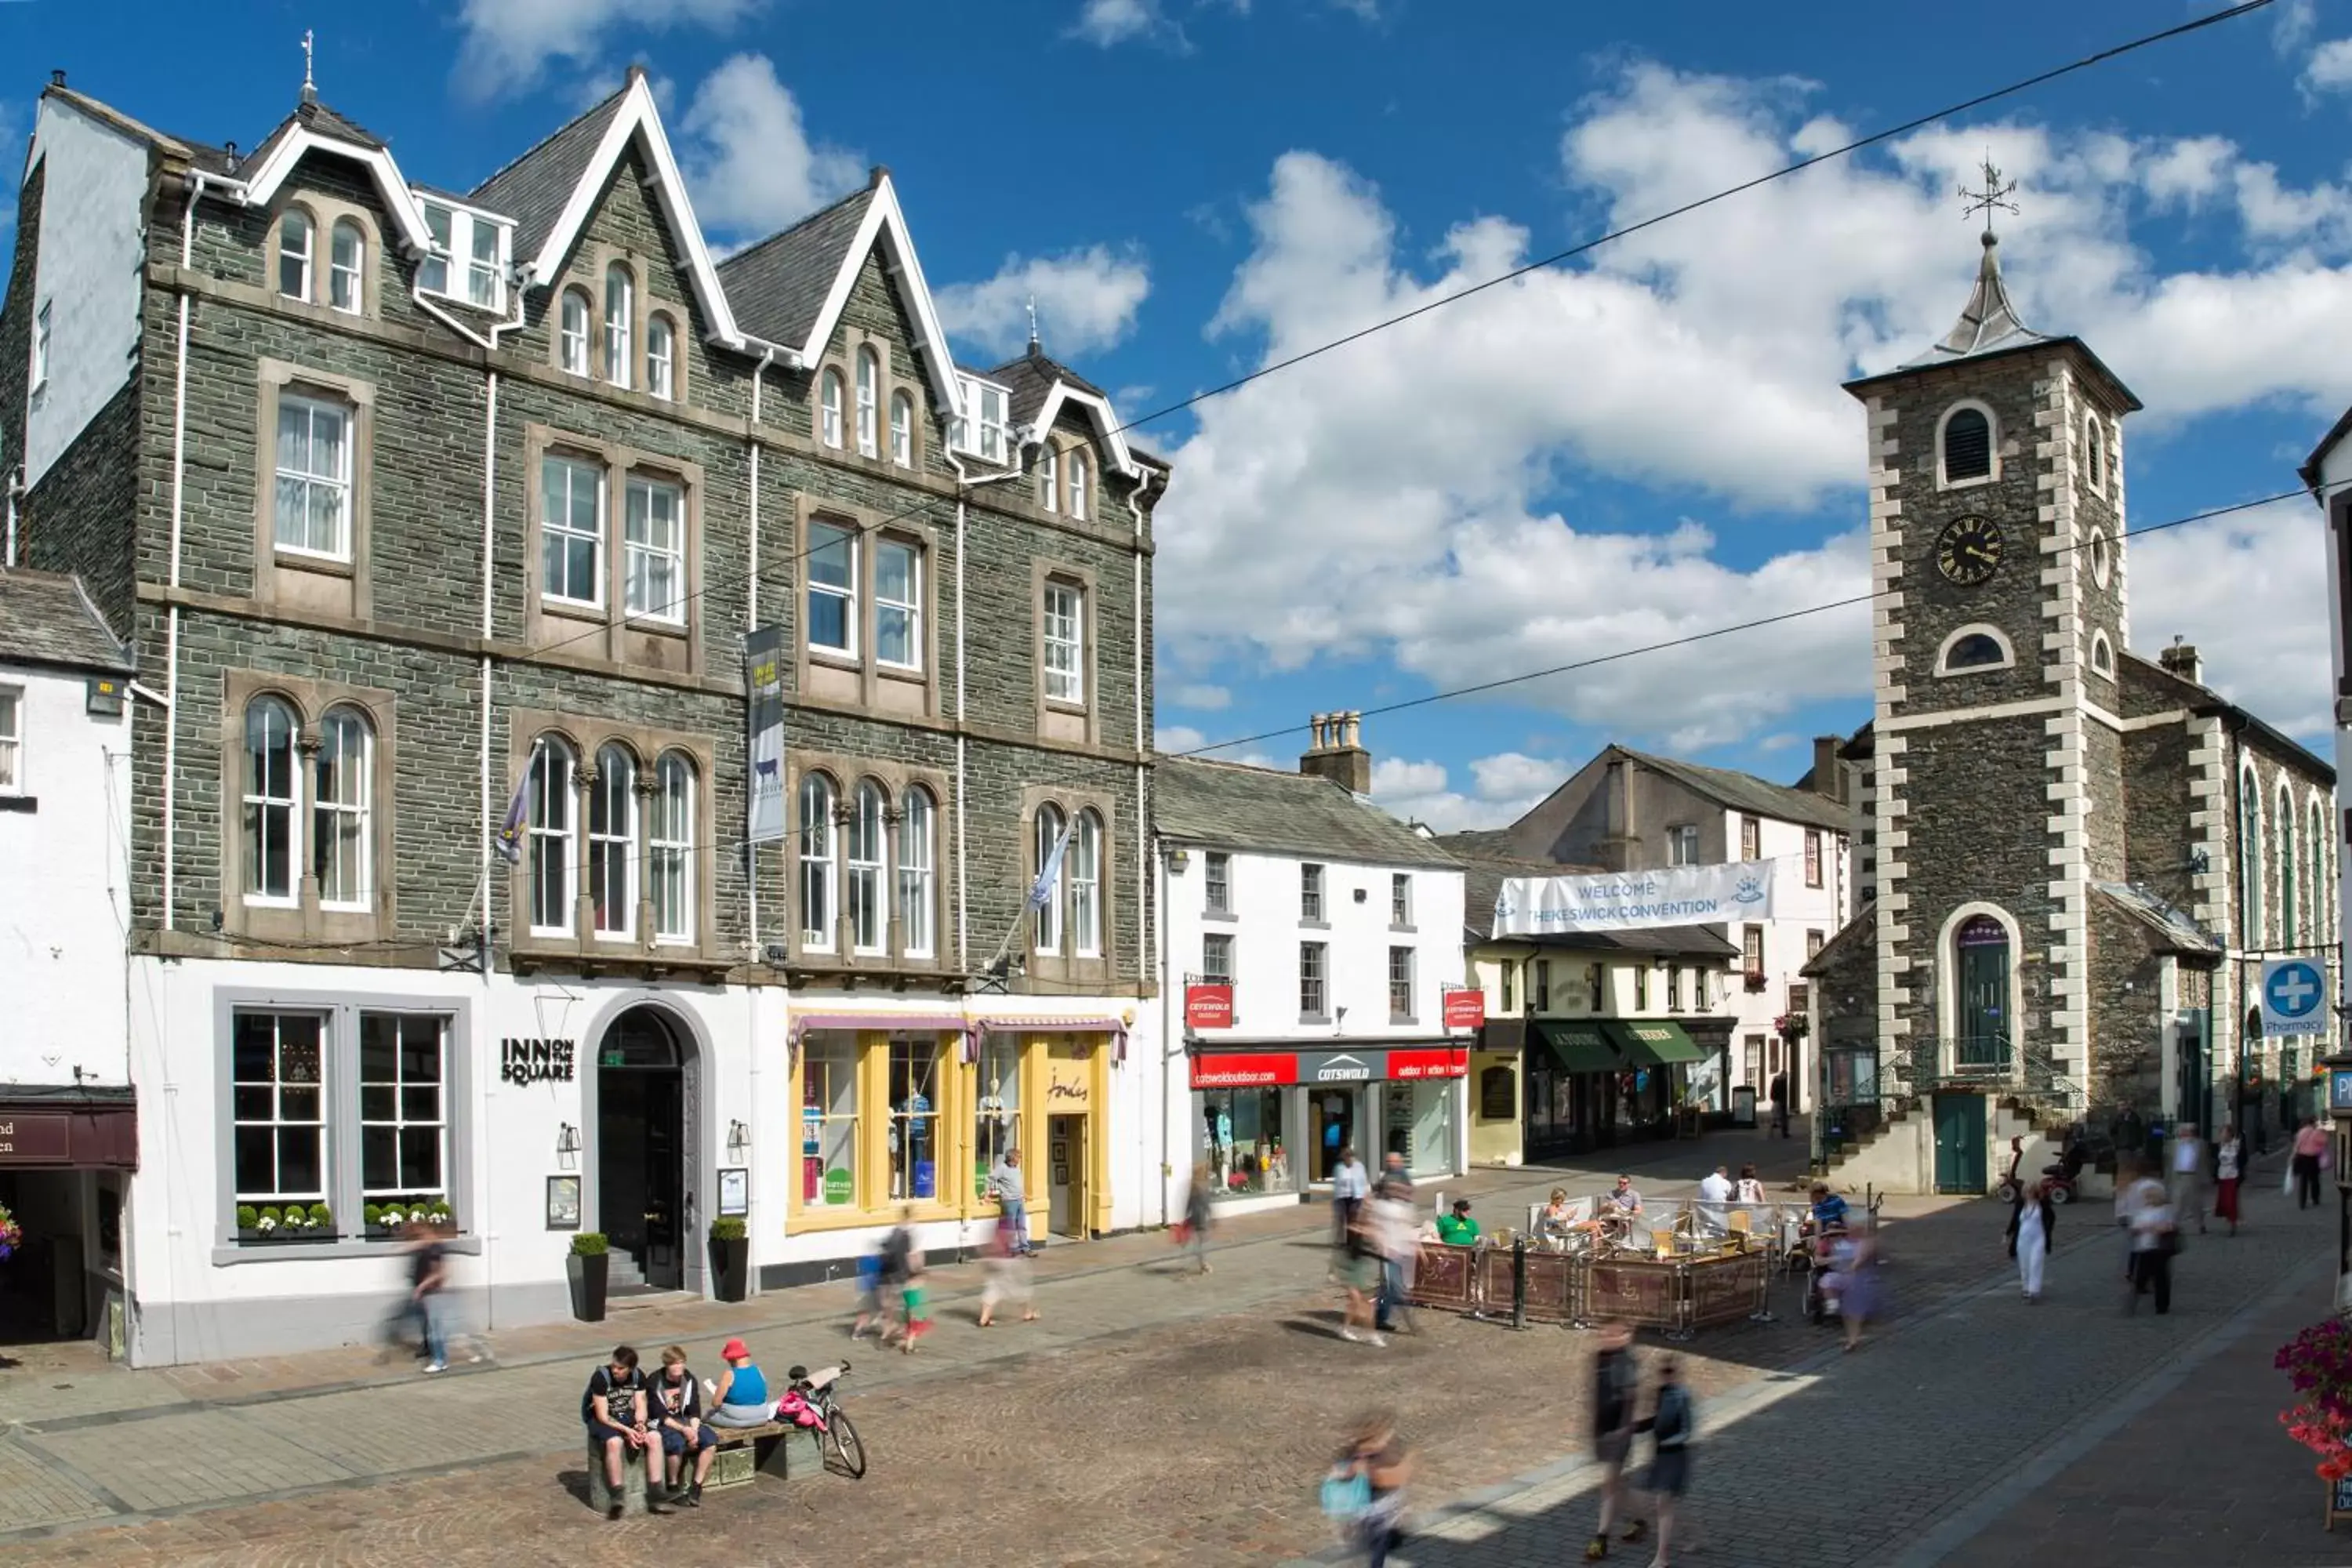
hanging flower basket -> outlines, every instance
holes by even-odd
[[[1792,1044],[1803,1040],[1809,1032],[1809,1021],[1805,1016],[1790,1012],[1775,1018],[1774,1030],[1782,1041]]]
[[[2306,1329],[2276,1353],[2273,1365],[2289,1375],[2299,1402],[2280,1415],[2291,1438],[2320,1456],[2314,1472],[2327,1485],[2332,1499],[2336,1482],[2352,1475],[2352,1323],[2332,1317]]]
[[[23,1234],[21,1226],[5,1206],[0,1206],[0,1261],[9,1258],[23,1245]]]

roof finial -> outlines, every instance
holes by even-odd
[[[2015,180],[2003,183],[2000,172],[1991,161],[1989,147],[1980,166],[1984,183],[1983,191],[1973,191],[1963,184],[1958,193],[1965,200],[1964,213],[1970,217],[1981,211],[1985,216],[1984,244],[1990,247],[1997,243],[1994,228],[1994,212],[2003,209],[2015,216],[2021,211],[2016,203],[2007,199],[2017,188]]]
[[[302,98],[305,102],[315,102],[317,97],[313,72],[314,37],[312,31],[306,28],[301,43],[305,59],[305,76],[302,87]]]
[[[1034,353],[1041,351],[1036,305],[1034,293],[1028,297],[1026,305],[1029,323],[1029,351]]]

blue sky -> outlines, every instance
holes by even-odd
[[[2084,335],[2148,403],[2126,437],[2129,509],[2137,526],[2277,490],[2352,394],[2352,4],[2282,0],[2268,10],[1726,203],[1138,431],[1179,469],[1161,517],[1160,725],[1172,744],[1255,733],[1849,595],[1864,588],[1861,419],[1838,381],[1906,358],[1950,325],[1978,257],[1953,189],[1987,149],[2022,185],[2001,253],[2030,324]],[[713,239],[738,244],[782,226],[887,162],[899,182],[926,269],[968,361],[1016,348],[1034,292],[1048,348],[1112,390],[1129,418],[1605,229],[2212,5],[1986,0],[1964,10],[1878,5],[1591,6],[1537,0],[1040,0],[858,8],[793,0],[416,0],[334,10],[270,0],[211,8],[0,3],[0,157],[17,159],[46,70],[178,135],[255,144],[295,101],[304,27],[316,27],[321,96],[389,140],[412,179],[466,189],[612,86],[633,59],[648,65]],[[1450,826],[1505,821],[1612,737],[1793,779],[1811,737],[1867,716],[1867,617],[1852,611],[1367,722],[1384,803]],[[2320,531],[2308,503],[2289,503],[2136,543],[2129,564],[2136,646],[2191,637],[2223,690],[2302,735],[2326,731],[2327,668]],[[1296,732],[1226,753],[1294,757]]]

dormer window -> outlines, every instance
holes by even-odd
[[[311,274],[314,247],[314,226],[308,214],[299,209],[288,209],[279,219],[279,232],[278,292],[284,297],[307,302],[311,297]]]
[[[913,459],[913,428],[914,421],[913,400],[904,390],[893,393],[890,406],[890,448],[893,462],[901,467],[911,467]]]
[[[567,373],[583,376],[590,374],[590,304],[585,291],[573,288],[565,289],[561,300],[560,333],[561,363]]]
[[[626,268],[615,262],[607,268],[604,291],[604,379],[614,386],[626,388],[632,384],[633,278]]]
[[[1040,505],[1047,511],[1058,510],[1058,471],[1057,456],[1051,444],[1040,446],[1036,465],[1037,498]]]
[[[878,384],[880,378],[878,359],[871,349],[860,347],[856,359],[856,407],[857,448],[861,456],[871,458],[878,455]]]
[[[420,198],[431,247],[419,266],[419,286],[422,291],[487,310],[503,310],[505,277],[511,249],[511,229],[507,224],[490,216],[425,197]]]
[[[1082,452],[1073,451],[1068,457],[1068,513],[1075,520],[1084,521],[1087,515],[1089,500],[1089,474],[1087,458]]]
[[[961,381],[961,403],[967,413],[953,423],[952,442],[958,449],[976,455],[988,462],[1002,463],[1007,460],[1010,433],[1007,425],[1010,395],[1003,389],[967,376]]]
[[[828,368],[822,374],[820,385],[819,436],[824,447],[838,449],[843,446],[843,383],[838,370]]]

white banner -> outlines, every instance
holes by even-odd
[[[783,773],[784,720],[781,675],[782,631],[772,626],[751,630],[745,637],[749,779],[746,840],[751,844],[782,841],[788,837]]]
[[[1569,932],[1615,931],[1767,920],[1774,917],[1774,860],[1756,860],[1709,866],[1686,866],[1633,872],[1505,879],[1496,899],[1492,935],[1496,938]]]

